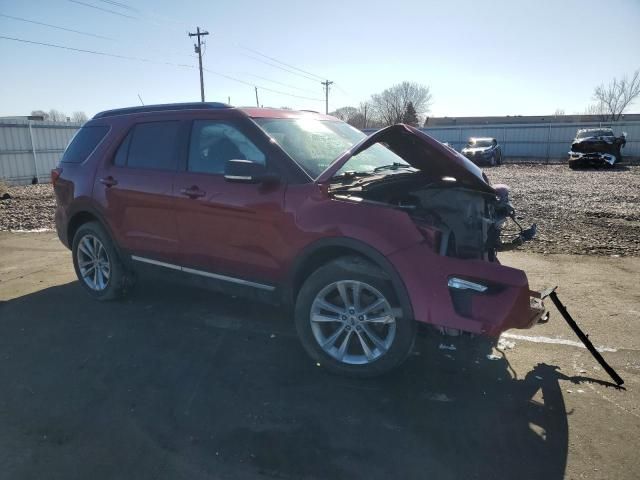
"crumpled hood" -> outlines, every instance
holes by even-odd
[[[598,136],[596,137],[587,137],[579,139],[575,139],[571,147],[571,151],[582,153],[607,153],[614,154],[619,153],[620,146],[624,146],[625,141],[623,137],[605,136]]]
[[[323,172],[316,178],[316,183],[327,183],[343,165],[354,156],[370,147],[376,143],[382,143],[416,169],[426,172],[431,176],[440,177],[450,176],[456,178],[460,184],[473,189],[492,193],[496,193],[481,169],[461,154],[452,149],[445,146],[427,134],[405,124],[397,124],[379,130],[344,152]]]

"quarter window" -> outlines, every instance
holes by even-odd
[[[237,159],[248,160],[261,164],[265,164],[266,158],[263,152],[245,135],[232,125],[225,122],[197,120],[193,124],[189,152],[188,171],[201,173],[222,174],[227,160]]]
[[[66,149],[60,162],[69,163],[80,163],[87,159],[87,158],[105,136],[110,128],[106,126],[85,126],[78,131]]]

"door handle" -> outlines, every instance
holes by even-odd
[[[105,185],[106,187],[110,187],[114,186],[118,184],[118,181],[114,178],[111,176],[109,176],[105,178],[102,178],[99,180],[101,184]]]
[[[181,194],[182,194],[191,198],[195,198],[202,197],[206,195],[206,192],[201,190],[196,186],[192,186],[192,187],[184,189],[181,190]]]

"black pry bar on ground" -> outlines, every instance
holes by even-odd
[[[624,384],[624,381],[610,365],[605,360],[591,342],[586,334],[580,329],[558,297],[554,288],[548,295],[567,323],[575,333],[592,355],[604,369],[619,387]]]

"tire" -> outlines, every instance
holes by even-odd
[[[102,301],[117,299],[123,295],[131,277],[127,273],[113,242],[103,226],[96,222],[89,222],[80,226],[74,236],[72,244],[72,253],[74,268],[80,283],[91,296]]]
[[[495,151],[494,154],[493,152],[489,161],[489,166],[494,167],[497,165],[496,156]]]
[[[354,377],[366,378],[380,375],[400,365],[412,351],[416,333],[416,323],[401,307],[391,282],[381,269],[359,257],[349,256],[337,259],[319,268],[307,278],[297,296],[295,308],[295,320],[297,332],[303,346],[313,360],[331,372]],[[361,292],[358,296],[360,309],[354,300],[356,291]],[[343,300],[345,294],[348,306]]]
[[[502,154],[500,150],[497,160],[497,165],[502,165]]]

